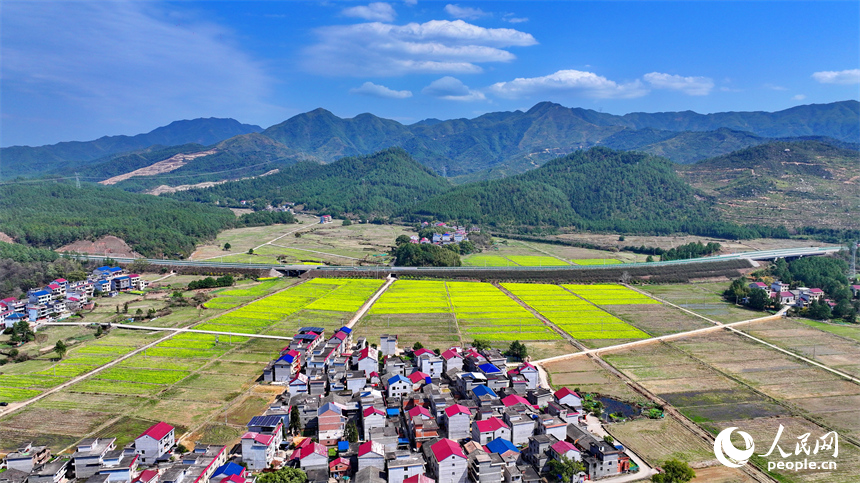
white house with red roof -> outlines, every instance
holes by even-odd
[[[371,430],[375,428],[385,428],[385,422],[386,414],[384,410],[374,406],[371,406],[364,409],[362,413],[363,419],[363,428],[364,440],[369,440]]]
[[[778,300],[780,304],[785,305],[790,305],[794,304],[797,300],[797,298],[795,294],[789,291],[782,291],[778,292],[773,292],[770,297]]]
[[[463,358],[460,353],[452,348],[442,352],[441,357],[443,360],[443,370],[447,372],[453,369],[462,370],[463,364]]]
[[[146,465],[151,465],[155,464],[157,460],[167,453],[175,445],[175,428],[164,422],[159,422],[149,428],[136,439],[134,446],[136,454],[140,455],[140,463]]]
[[[851,285],[851,289],[853,293],[854,297],[860,297],[860,285]]]
[[[501,438],[511,440],[511,432],[509,426],[501,419],[497,417],[491,417],[487,419],[475,421],[472,426],[472,438],[476,441],[483,445],[497,438]]]
[[[159,474],[158,470],[143,470],[131,483],[154,483],[158,480]]]
[[[277,441],[274,435],[260,433],[249,431],[244,434],[241,439],[242,455],[242,460],[247,466],[248,470],[257,471],[267,468],[272,464],[277,446]]]
[[[561,459],[562,457],[566,457],[578,461],[582,460],[581,454],[575,445],[565,440],[561,440],[551,446],[551,454],[554,459]]]
[[[432,473],[435,477],[435,481],[439,483],[465,483],[467,479],[468,461],[462,449],[458,443],[450,439],[445,438],[438,441],[431,446],[429,467]]]
[[[324,445],[315,442],[311,442],[295,449],[290,459],[298,461],[299,467],[304,471],[319,469],[329,469],[328,450]]]
[[[357,353],[356,360],[357,369],[365,372],[365,376],[369,376],[371,372],[377,372],[379,368],[379,351],[376,349],[368,346]]]
[[[470,437],[471,420],[472,414],[468,408],[458,403],[448,407],[444,410],[448,434],[448,438],[454,440],[460,440]]]
[[[423,474],[419,475],[415,475],[407,478],[403,480],[403,483],[433,483],[437,481]]]
[[[763,290],[767,293],[770,294],[771,290],[771,287],[765,283],[760,281],[758,282],[753,282],[748,285],[748,286],[751,290],[754,289],[759,289]]]
[[[374,466],[381,469],[385,468],[385,446],[381,443],[372,441],[368,441],[359,445],[358,456],[358,472],[367,467]]]
[[[577,393],[567,387],[563,387],[554,393],[554,397],[557,403],[566,405],[572,408],[576,409],[580,409],[582,406],[582,398]]]
[[[516,375],[520,375],[524,377],[527,382],[526,385],[526,389],[536,389],[539,384],[539,374],[537,369],[529,362],[525,362],[518,367],[507,372],[509,378]]]
[[[417,357],[417,364],[421,371],[428,374],[433,378],[440,378],[443,373],[443,359],[431,351],[427,351],[418,356]],[[426,351],[426,349],[421,349],[422,351]]]

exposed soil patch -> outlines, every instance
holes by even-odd
[[[200,152],[188,154],[177,154],[169,158],[139,169],[101,181],[100,184],[107,185],[112,185],[136,176],[150,176],[170,172],[180,168],[185,165],[189,161],[216,153],[216,150],[209,150]]]
[[[106,236],[94,241],[80,240],[56,249],[57,252],[72,252],[97,255],[108,255],[120,257],[141,257],[143,256],[136,252],[123,240],[114,236]]]
[[[15,243],[14,239],[10,237],[10,236],[2,232],[0,232],[0,242],[13,243]]]
[[[155,196],[165,193],[171,193],[199,188],[206,188],[232,181],[238,181],[233,179],[228,180],[215,181],[207,182],[203,182],[195,184],[191,184],[174,186],[162,185],[145,192],[146,194],[157,195]],[[267,176],[278,173],[278,168],[259,175],[250,177],[240,178],[238,180],[250,179]]]

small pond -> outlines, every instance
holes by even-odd
[[[637,416],[641,413],[641,408],[606,396],[602,396],[597,398],[604,406],[604,411],[601,416],[601,419],[609,420],[609,414],[614,413],[622,413],[627,418],[631,418]]]

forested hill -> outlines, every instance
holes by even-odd
[[[60,183],[5,184],[0,189],[0,230],[22,244],[53,249],[77,240],[87,239],[94,240],[105,235],[113,235],[122,238],[136,251],[150,257],[172,257],[188,255],[201,240],[212,238],[220,231],[235,224],[237,219],[231,211],[217,207],[125,192],[119,189],[86,183],[79,189],[73,185]]]
[[[415,161],[402,148],[391,148],[368,156],[348,157],[326,165],[308,162],[301,162],[283,169],[279,173],[259,178],[231,182],[205,189],[195,189],[169,195],[181,200],[232,205],[241,200],[253,200],[256,206],[289,202],[305,205],[306,209],[333,214],[347,213],[364,217],[389,216],[418,201],[424,200],[450,189],[449,182]]]
[[[621,152],[599,147],[573,153],[549,162],[537,169],[512,177],[460,186],[417,205],[409,210],[414,216],[481,224],[527,231],[573,226],[578,229],[613,230],[631,233],[664,233],[683,232],[736,238],[754,235],[747,229],[722,223],[707,201],[701,200],[696,191],[676,175],[674,164],[664,159],[640,153]]]
[[[232,119],[208,118],[176,121],[147,133],[130,136],[105,136],[96,140],[84,142],[72,141],[37,147],[15,146],[0,149],[0,157],[3,163],[2,176],[6,179],[18,176],[30,176],[59,171],[65,168],[81,168],[93,161],[113,154],[149,148],[156,145],[166,147],[193,143],[203,145],[211,145],[234,136],[262,131],[260,126],[244,124]]]

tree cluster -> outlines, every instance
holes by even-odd
[[[508,349],[505,353],[506,356],[509,356],[521,361],[528,357],[528,350],[526,346],[522,343],[518,341],[513,341],[510,345]]]
[[[233,285],[235,281],[232,275],[227,274],[216,279],[212,277],[207,277],[203,279],[189,282],[187,288],[191,290],[224,287],[228,287]]]
[[[393,253],[396,266],[424,267],[456,267],[461,266],[461,261],[457,251],[441,246],[429,244],[422,244],[404,243],[394,249]]]

